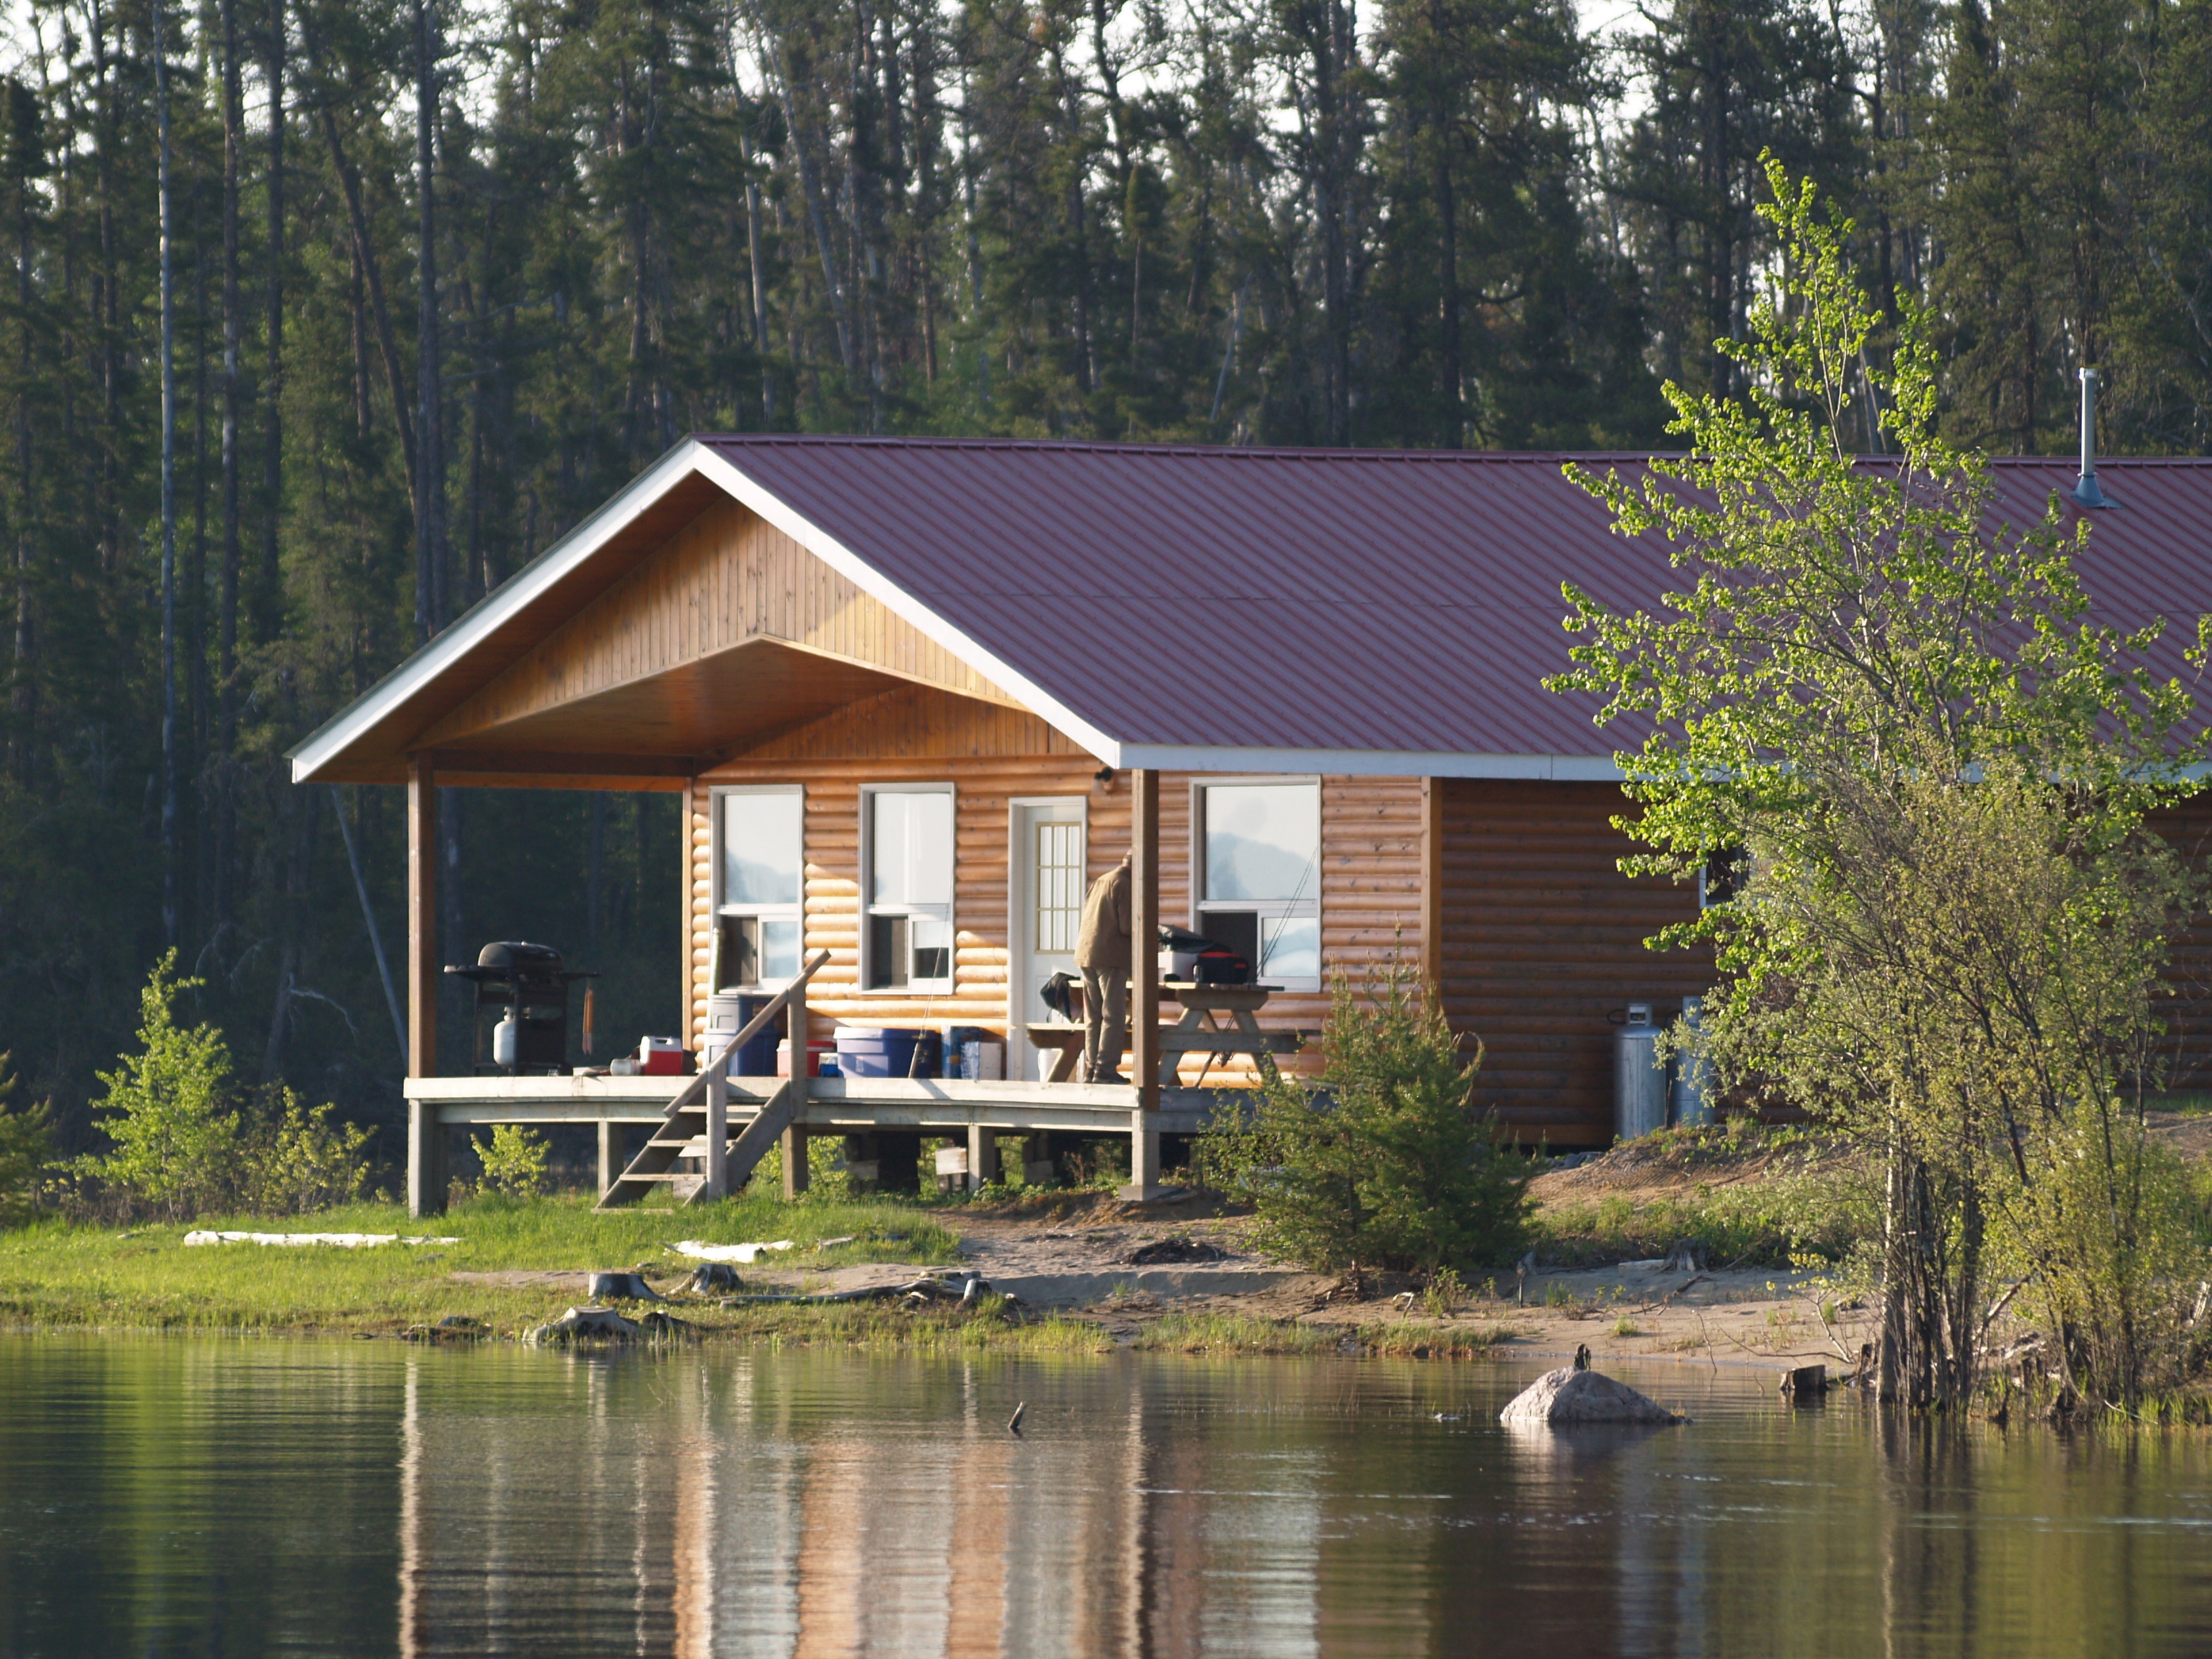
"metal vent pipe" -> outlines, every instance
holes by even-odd
[[[2095,467],[2095,393],[2098,383],[2098,370],[2085,367],[2079,371],[2081,386],[2080,433],[2080,474],[2075,495],[2078,503],[2086,509],[2102,509],[2111,505],[2100,489]]]

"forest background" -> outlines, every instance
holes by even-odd
[[[94,1073],[129,1043],[148,969],[173,944],[251,1080],[284,1079],[399,1145],[398,1042],[363,916],[397,945],[405,869],[398,791],[294,787],[282,753],[523,565],[687,430],[780,430],[1447,447],[1635,447],[1661,441],[1661,380],[1720,387],[1769,250],[1752,211],[1765,148],[1848,209],[1880,305],[1927,307],[1941,335],[1951,434],[1998,453],[2069,448],[2079,365],[2103,370],[2103,444],[2114,452],[2205,453],[2212,432],[2212,0],[1665,0],[1587,24],[1562,0],[17,0],[0,89],[0,550],[8,684],[0,705],[0,1039],[71,1146],[84,1143]],[[600,1052],[678,1019],[680,918],[674,797],[471,791],[447,799],[441,927],[447,962],[501,936],[541,939],[599,970]]]

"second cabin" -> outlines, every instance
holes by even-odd
[[[1477,1098],[1525,1140],[1595,1146],[1612,1136],[1613,1030],[1631,1001],[1667,1018],[1710,982],[1709,963],[1643,943],[1700,902],[1694,888],[1624,878],[1615,750],[1637,741],[1541,684],[1567,665],[1563,580],[1618,606],[1656,606],[1672,574],[1663,545],[1613,536],[1604,510],[1562,476],[1563,456],[1231,450],[1006,442],[718,436],[686,441],[297,750],[298,781],[409,784],[424,809],[435,786],[672,790],[688,806],[686,1045],[696,1048],[738,996],[771,993],[817,950],[831,957],[809,990],[813,1018],[848,1026],[963,1028],[998,1046],[1006,1078],[1041,1079],[1054,1063],[1044,987],[1069,972],[1085,888],[1144,836],[1157,835],[1157,915],[1246,955],[1270,991],[1257,1020],[1271,1031],[1320,1028],[1332,979],[1404,962],[1435,981],[1453,1027],[1483,1054]],[[2082,575],[2106,621],[2212,611],[2212,465],[2119,461],[2103,465],[2118,511],[2100,514]],[[2071,476],[2055,460],[1995,464],[2007,507],[2029,517]],[[422,1056],[429,943],[419,904],[410,949]],[[1207,1081],[1249,1079],[1243,1061],[1210,1066]]]

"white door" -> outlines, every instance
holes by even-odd
[[[1020,800],[1012,803],[1009,944],[1010,986],[1008,1077],[1040,1080],[1056,1057],[1049,1051],[1041,1052],[1025,1038],[1023,1026],[1059,1018],[1042,1001],[1041,988],[1056,973],[1077,974],[1075,949],[1087,887],[1085,860],[1085,799],[1078,796]]]

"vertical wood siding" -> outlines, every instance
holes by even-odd
[[[1476,1097],[1526,1140],[1547,1136],[1553,1145],[1600,1144],[1612,1138],[1614,1030],[1607,1015],[1632,1000],[1653,1001],[1657,1018],[1672,1018],[1683,995],[1702,994],[1711,983],[1711,960],[1701,953],[1650,951],[1642,942],[1664,926],[1695,915],[1695,892],[1656,879],[1630,880],[1616,866],[1632,843],[1608,822],[1626,804],[1618,787],[1606,783],[1442,780],[1443,998],[1453,1027],[1486,1045]]]
[[[2158,1012],[2168,1030],[2162,1050],[2167,1066],[2166,1088],[2198,1093],[2212,1089],[2212,917],[2205,917],[2174,941],[2164,977],[2172,994]],[[2212,858],[2212,792],[2207,792],[2171,811],[2154,815],[2150,823],[2201,871]]]
[[[975,697],[1009,702],[1005,693],[790,538],[736,502],[725,501],[702,513],[632,571],[436,725],[422,741],[448,743],[592,694],[671,670],[760,638],[781,641]]]

